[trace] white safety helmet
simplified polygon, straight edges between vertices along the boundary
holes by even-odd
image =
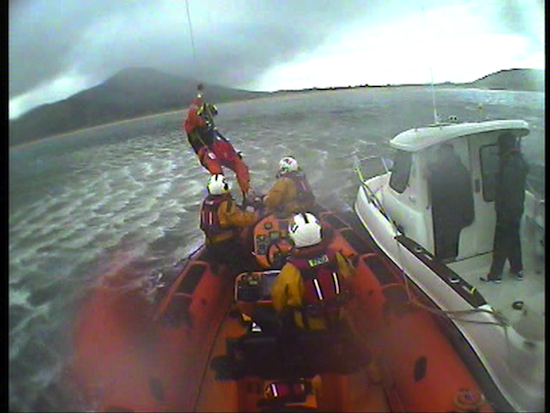
[[[289,156],[282,158],[279,163],[279,174],[282,175],[286,174],[286,173],[298,171],[299,167],[298,163],[293,157]]]
[[[215,174],[211,175],[208,181],[207,188],[210,195],[222,195],[230,192],[230,187],[226,180],[225,176],[221,174]]]
[[[289,224],[289,235],[295,247],[299,248],[311,246],[318,244],[322,241],[321,225],[318,219],[311,213],[297,213],[293,218]]]

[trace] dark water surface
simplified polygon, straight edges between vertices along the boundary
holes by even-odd
[[[130,269],[137,279],[174,264],[199,245],[204,237],[198,227],[198,212],[208,174],[198,163],[181,130],[184,112],[176,112],[69,134],[9,151],[9,410],[26,411],[64,411],[89,409],[79,399],[65,370],[72,357],[72,332],[74,319],[88,290],[115,264]],[[324,92],[223,104],[219,105],[218,128],[242,152],[251,170],[251,181],[254,188],[263,193],[273,183],[278,161],[282,156],[293,154],[302,164],[317,196],[323,201],[352,205],[359,182],[353,170],[353,154],[362,157],[388,152],[385,142],[403,130],[433,123],[432,95],[428,88],[408,89],[395,88]],[[529,123],[532,132],[523,142],[523,150],[534,169],[533,182],[543,186],[544,151],[545,146],[544,93],[467,90],[449,90],[436,91],[438,110],[443,120],[452,114],[464,121],[487,119],[523,119]],[[230,171],[227,176],[237,185]]]

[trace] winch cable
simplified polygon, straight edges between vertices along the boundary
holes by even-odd
[[[190,12],[188,0],[185,0],[186,5],[186,9],[188,20],[189,29],[190,35],[190,39],[193,55],[193,64],[195,71],[198,71],[198,62],[197,58],[193,32]],[[199,139],[203,146],[205,146],[208,151],[208,147],[203,140],[199,133],[195,134],[197,135]],[[198,93],[200,93],[200,89],[198,89]]]
[[[430,63],[431,90],[432,92],[432,102],[433,106],[434,120],[435,124],[439,124],[439,115],[438,115],[436,107],[435,90],[433,78],[433,73],[432,66]],[[424,8],[422,5],[422,11],[426,33],[427,38],[428,36],[427,29],[427,25]]]
[[[198,61],[196,53],[196,49],[194,39],[193,29],[192,28],[191,17],[188,0],[185,0],[190,34],[190,38],[192,49],[193,55],[193,59],[195,71],[198,71]],[[241,190],[243,199],[242,204],[244,206],[248,205],[248,202],[246,194],[243,190],[242,192]],[[205,107],[210,115],[211,123],[211,128],[216,129],[213,122],[213,118],[210,113],[210,110],[207,105]],[[197,133],[200,141],[206,149],[208,151],[210,150],[203,140],[201,136]]]
[[[192,28],[190,12],[189,7],[188,0],[186,0],[186,8],[190,32],[190,37],[193,54],[193,57],[195,69],[198,69],[197,63],[196,52],[194,41],[194,37]]]

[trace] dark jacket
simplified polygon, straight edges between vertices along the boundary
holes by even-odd
[[[471,224],[474,219],[474,204],[472,186],[470,173],[462,163],[459,157],[454,154],[443,159],[438,159],[438,162],[432,165],[428,179],[431,203],[435,220],[447,226],[452,226],[458,228],[463,228]]]
[[[519,221],[524,211],[526,179],[529,168],[519,149],[513,149],[502,156],[497,177],[495,199],[495,206],[497,217],[497,221]]]

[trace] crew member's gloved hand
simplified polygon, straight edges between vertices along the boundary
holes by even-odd
[[[248,193],[248,197],[249,201],[247,201],[257,209],[259,209],[263,207],[263,199],[265,195],[258,194],[255,190],[251,188]]]

